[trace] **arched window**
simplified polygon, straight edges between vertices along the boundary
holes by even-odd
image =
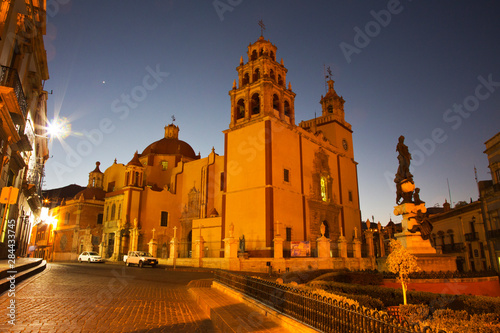
[[[121,217],[121,203],[118,208],[118,212],[117,217],[118,221]]]
[[[270,56],[272,60],[275,60],[274,52],[272,51],[270,51]]]
[[[328,184],[327,179],[325,176],[321,176],[320,181],[321,197],[322,201],[327,202],[328,198],[327,192]]]
[[[270,76],[271,79],[275,81],[276,79],[275,73],[272,68],[270,71],[269,77]]]
[[[286,116],[290,116],[290,111],[291,113],[290,106],[289,102],[285,100],[284,105],[284,113]]]
[[[245,117],[245,104],[243,99],[241,99],[237,102],[236,109],[236,119],[241,119]]]
[[[279,104],[279,98],[275,93],[273,96],[273,109],[278,110],[276,111],[280,111]]]
[[[260,112],[260,101],[259,94],[256,93],[252,96],[251,105],[252,114],[259,114]]]
[[[129,184],[129,177],[130,179],[129,174],[129,172],[126,172],[125,179],[125,186],[128,186]]]
[[[278,78],[278,84],[280,85],[284,85],[283,80],[283,79],[279,73]]]
[[[259,54],[259,56],[262,56],[264,53],[263,47],[262,49],[261,47]]]
[[[325,226],[325,231],[324,235],[326,238],[330,238],[329,231],[329,225],[327,221],[325,220],[324,219],[323,223]]]
[[[333,113],[333,106],[331,105],[329,105],[327,109],[328,111],[328,113]]]
[[[255,82],[259,80],[260,78],[260,69],[258,68],[256,69],[255,70],[253,76],[253,82]]]
[[[68,212],[66,213],[65,214],[65,224],[69,224],[70,220],[70,213]]]
[[[94,176],[92,179],[92,187],[95,187],[96,185],[96,179]]]
[[[117,205],[113,204],[111,210],[111,220],[115,220],[116,206]]]
[[[249,78],[249,73],[245,73],[242,80],[242,85],[246,85],[249,84],[250,79]]]
[[[258,51],[254,50],[251,55],[251,60],[256,60],[257,58],[257,52]]]
[[[106,211],[106,219],[104,220],[109,221],[110,219],[109,210],[109,206],[107,206]]]

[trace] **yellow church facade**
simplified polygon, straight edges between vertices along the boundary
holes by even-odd
[[[328,92],[320,98],[322,115],[296,125],[294,101],[295,94],[286,78],[287,71],[282,62],[276,61],[276,46],[261,37],[247,48],[248,61],[241,60],[237,69],[238,77],[229,93],[232,108],[228,112],[229,128],[224,131],[224,152],[222,156],[213,151],[206,157],[197,156],[189,144],[179,139],[179,127],[173,124],[166,126],[162,138],[135,154],[128,164],[114,163],[104,171],[103,188],[106,193],[103,211],[102,240],[100,246],[101,255],[110,260],[120,260],[130,250],[146,250],[159,258],[161,263],[239,269],[262,270],[270,264],[285,269],[292,264],[286,260],[300,260],[313,267],[372,268],[373,259],[361,258],[361,224],[356,163],[354,159],[351,125],[345,121],[343,98],[336,94],[332,80],[328,80]],[[297,253],[296,248],[306,249]]]

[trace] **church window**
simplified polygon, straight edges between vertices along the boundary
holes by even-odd
[[[168,161],[163,161],[161,162],[162,170],[165,171],[168,169]]]
[[[352,191],[348,191],[348,198],[350,202],[353,202],[353,195]]]
[[[92,179],[92,187],[95,187],[96,185],[96,179],[94,176]]]
[[[284,169],[284,181],[288,183],[289,181],[290,183],[290,176],[289,178],[290,174],[289,169]]]
[[[111,192],[115,190],[115,182],[113,181],[111,182],[109,182],[108,185],[108,192]]]
[[[253,82],[255,82],[259,80],[260,78],[260,69],[258,68],[256,69],[255,70],[253,76]]]
[[[276,80],[275,73],[272,68],[270,71],[270,74],[269,75],[272,80]]]
[[[496,180],[497,185],[499,182],[500,184],[500,169],[496,169],[498,170],[495,170]]]
[[[250,79],[249,78],[249,73],[245,73],[242,80],[242,85],[246,85],[249,84]]]
[[[327,195],[327,181],[326,177],[322,176],[321,177],[320,181],[321,189],[321,199],[326,202],[328,198]]]
[[[224,172],[221,172],[220,175],[220,191],[223,191],[224,189]]]
[[[106,221],[109,221],[110,219],[109,210],[109,206],[107,206],[106,211]]]
[[[241,119],[245,117],[245,104],[243,99],[241,99],[237,102],[236,111],[236,119]]]
[[[272,60],[275,60],[274,53],[273,51],[270,51],[270,56]]]
[[[279,108],[279,98],[275,93],[273,96],[273,109],[277,110],[277,111],[281,110]]]
[[[103,214],[101,213],[100,212],[97,216],[97,224],[102,224],[103,222]]]
[[[111,220],[114,220],[115,218],[116,210],[116,206],[114,203],[111,208]]]
[[[291,241],[292,239],[292,228],[288,227],[284,230],[286,230],[286,241]]]
[[[282,79],[281,75],[278,75],[278,84],[280,85],[284,85],[283,79]]]
[[[65,212],[65,217],[64,224],[67,224],[65,225],[69,224],[70,218],[70,214],[68,211],[66,214]]]
[[[262,56],[264,53],[263,47],[262,49],[261,47],[259,54],[259,56]]]
[[[288,101],[285,101],[284,104],[284,113],[286,116],[290,116],[290,105]]]
[[[118,208],[118,215],[117,213],[118,216],[117,217],[118,221],[121,217],[121,203]]]
[[[328,111],[328,113],[333,113],[333,106],[331,105],[329,105],[327,109]]]
[[[258,95],[257,93],[253,95],[252,98],[251,102],[252,114],[259,114],[260,112],[260,102],[259,93]]]
[[[160,226],[167,227],[168,225],[168,212],[164,211],[161,212],[161,217]]]
[[[258,51],[254,50],[251,55],[251,60],[256,60],[257,58],[257,52]]]

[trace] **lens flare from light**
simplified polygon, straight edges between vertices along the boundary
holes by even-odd
[[[47,128],[47,134],[49,138],[56,138],[60,140],[64,139],[70,135],[71,131],[71,125],[67,118],[63,117],[61,118],[56,118],[51,121],[49,121],[48,120],[46,130]]]

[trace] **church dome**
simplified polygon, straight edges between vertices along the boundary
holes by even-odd
[[[74,197],[75,200],[79,200],[82,194],[85,200],[91,200],[95,198],[97,200],[104,200],[105,198],[105,192],[103,189],[99,188],[92,187],[88,187],[83,190],[77,193]]]
[[[181,155],[188,158],[193,159],[198,159],[199,157],[195,153],[192,147],[187,143],[183,141],[178,139],[178,132],[179,130],[177,126],[171,124],[165,127],[165,137],[147,146],[141,154],[141,156],[145,156],[150,154],[173,155]]]

